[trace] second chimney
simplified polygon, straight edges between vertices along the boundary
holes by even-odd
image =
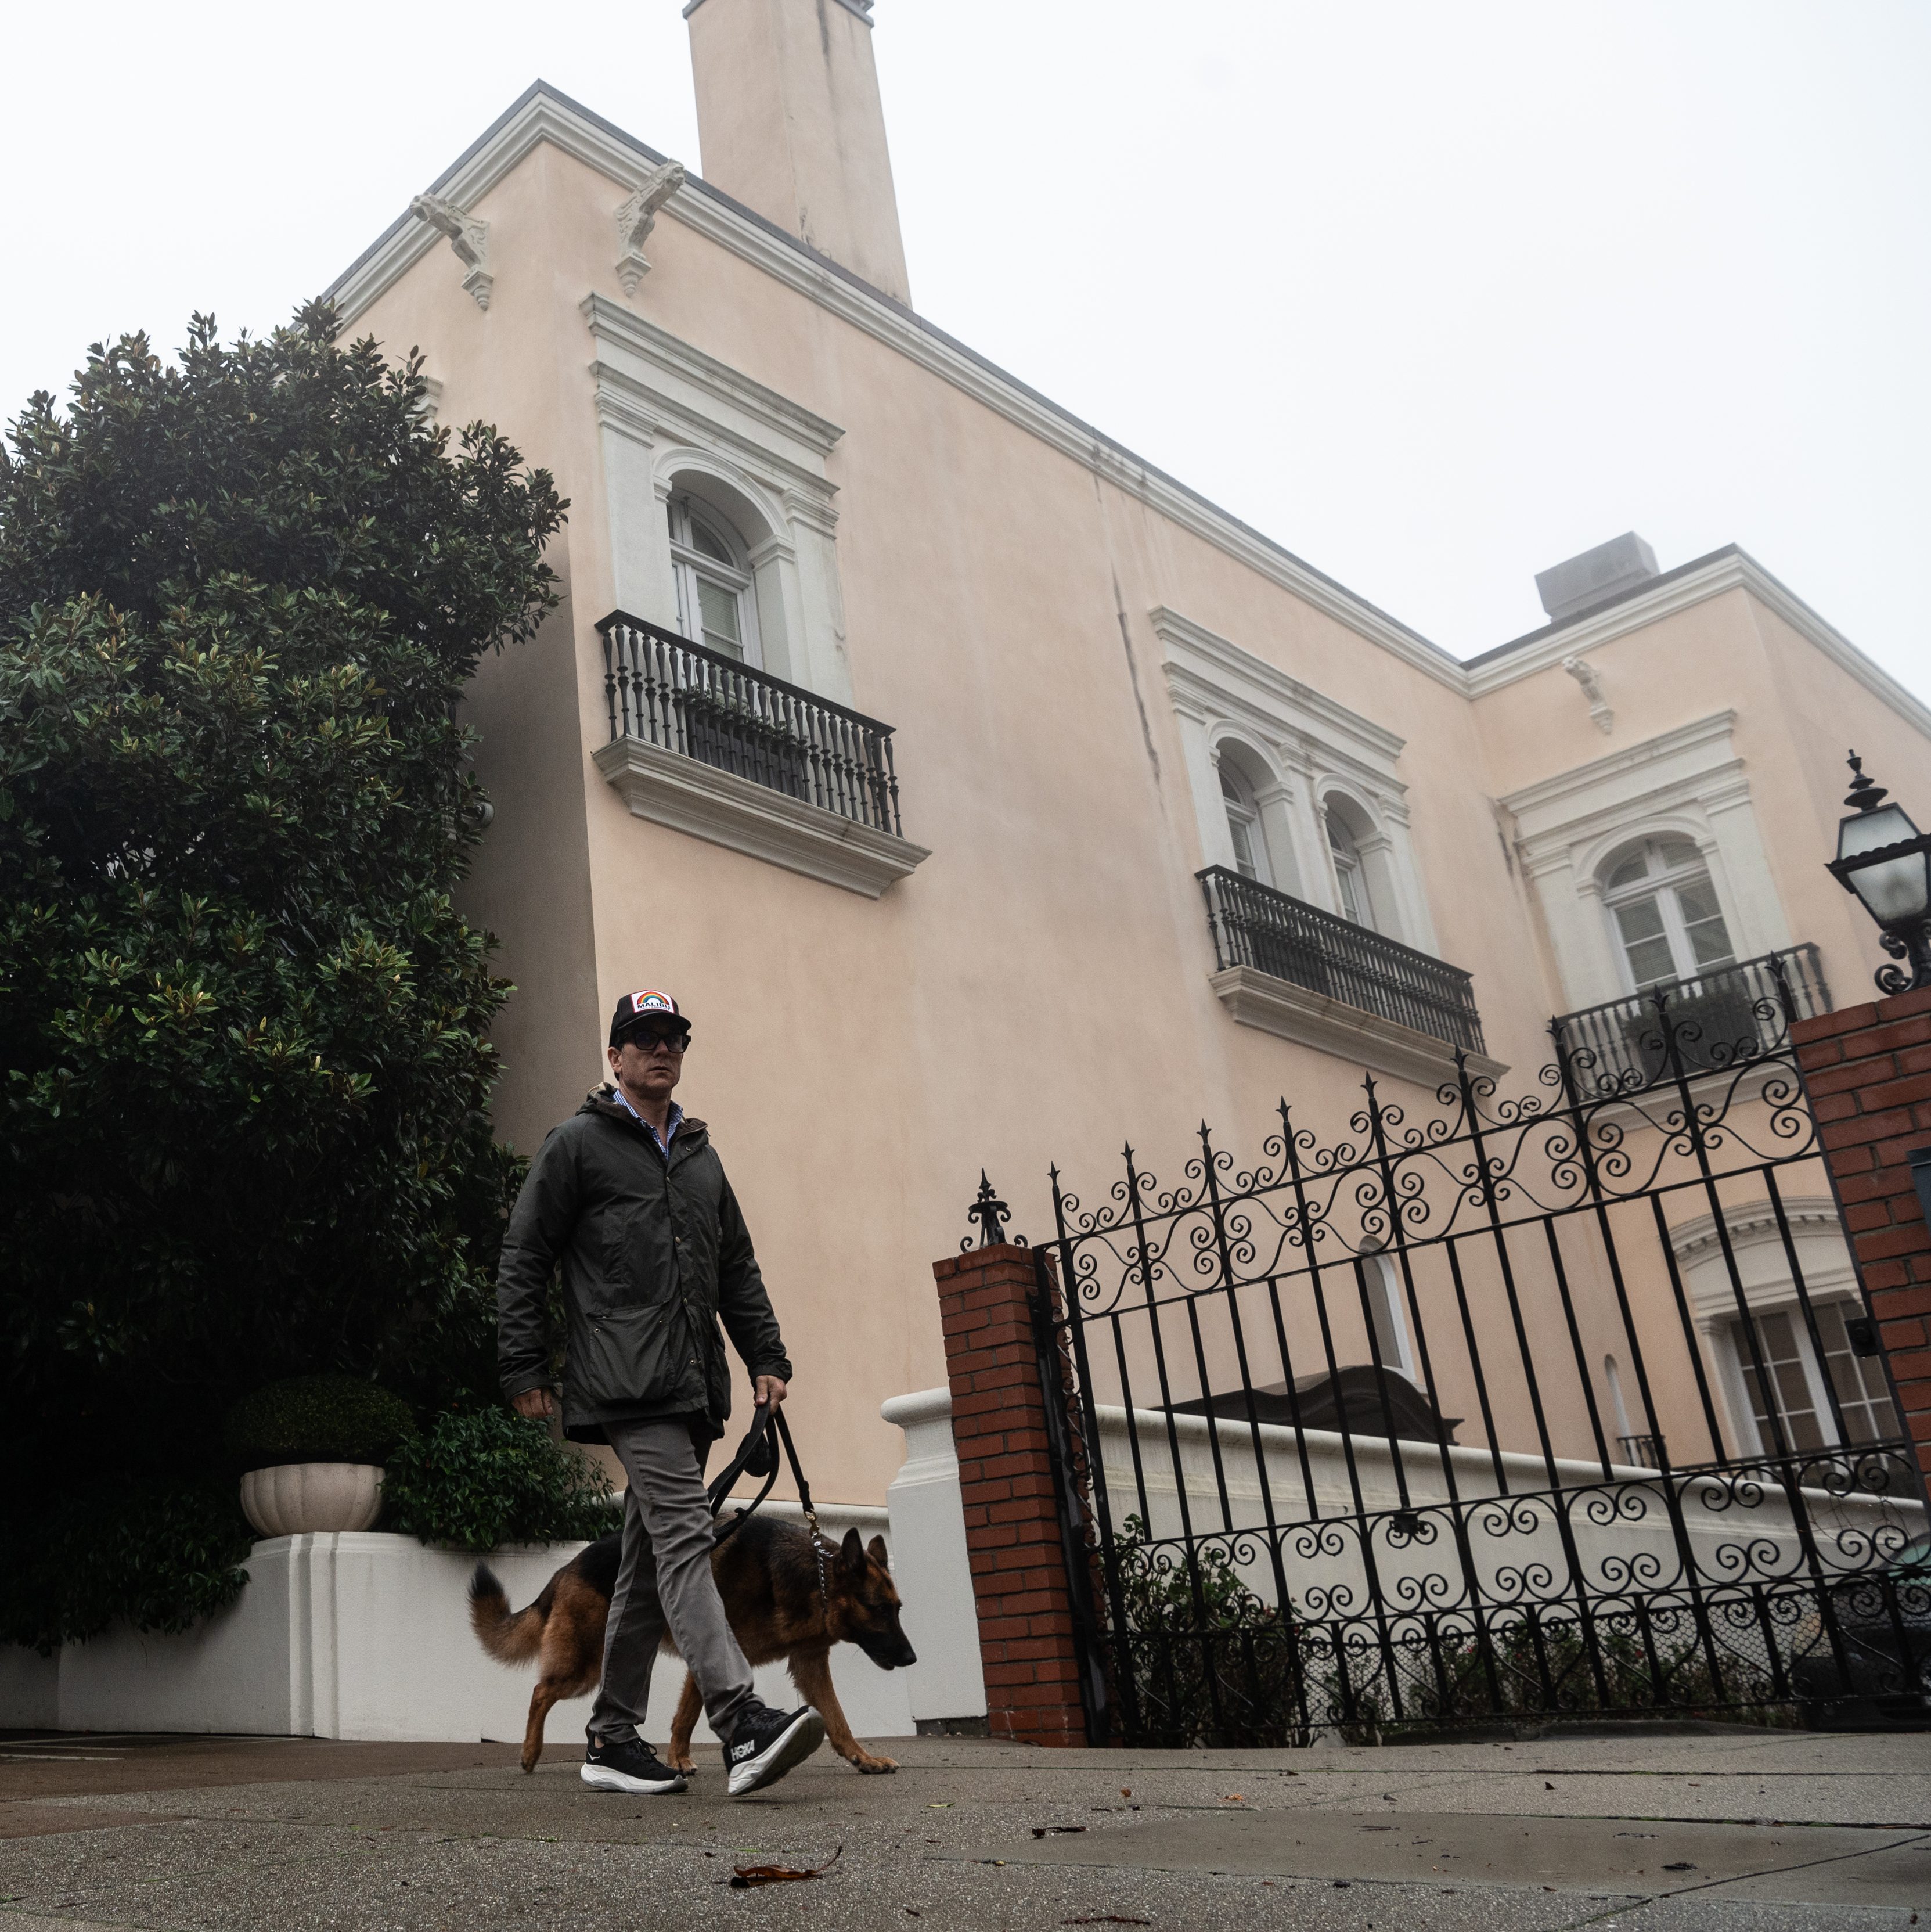
[[[691,0],[685,9],[691,47],[703,178],[900,302],[910,304],[908,284],[871,37],[872,0]]]

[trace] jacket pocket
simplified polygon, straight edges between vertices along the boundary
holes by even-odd
[[[572,1390],[586,1408],[601,1410],[628,1404],[652,1405],[674,1402],[685,1366],[678,1343],[682,1324],[673,1306],[628,1304],[595,1310],[584,1324],[579,1336],[583,1360],[571,1363]]]

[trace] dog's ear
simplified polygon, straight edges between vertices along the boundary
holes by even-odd
[[[881,1570],[889,1570],[889,1552],[883,1538],[880,1535],[875,1535],[867,1546],[867,1553],[871,1560]]]
[[[848,1530],[840,1546],[841,1560],[846,1569],[855,1575],[862,1576],[866,1568],[862,1540],[858,1530],[854,1527]]]

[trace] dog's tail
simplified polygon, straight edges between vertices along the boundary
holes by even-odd
[[[476,1637],[487,1654],[505,1665],[525,1663],[538,1654],[550,1606],[550,1593],[547,1589],[539,1598],[521,1611],[511,1612],[504,1588],[486,1563],[478,1562],[468,1592],[471,1624]]]

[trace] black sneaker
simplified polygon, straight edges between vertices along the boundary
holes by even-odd
[[[616,1742],[593,1736],[589,1741],[580,1774],[583,1782],[593,1789],[632,1795],[660,1795],[685,1792],[688,1787],[686,1778],[660,1761],[649,1747],[639,1741]]]
[[[756,1703],[740,1718],[724,1754],[731,1796],[746,1795],[775,1782],[815,1752],[825,1738],[824,1723],[816,1712],[808,1706],[785,1714]]]

